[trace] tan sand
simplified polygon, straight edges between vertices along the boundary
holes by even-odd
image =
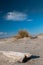
[[[25,63],[21,63],[9,62],[8,58],[6,57],[2,54],[0,54],[0,65],[43,65],[43,38],[31,39],[27,39],[29,38],[25,39],[22,39],[14,41],[16,42],[12,42],[5,44],[7,43],[0,43],[0,51],[12,51],[17,52],[28,53],[28,52],[34,55],[32,56],[34,57],[30,57],[32,58]]]

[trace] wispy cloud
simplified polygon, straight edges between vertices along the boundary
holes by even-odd
[[[30,19],[27,19],[27,21],[31,21],[30,22],[34,20]]]
[[[0,35],[7,35],[7,32],[0,32]]]
[[[6,13],[5,17],[3,18],[6,20],[11,21],[9,20],[14,21],[30,21],[28,22],[32,21],[32,19],[28,19],[28,16],[30,16],[22,12],[12,11],[14,12],[10,12]]]
[[[5,17],[7,21],[8,20],[19,21],[23,21],[27,19],[27,15],[25,13],[17,12],[13,11],[15,12],[8,12]]]

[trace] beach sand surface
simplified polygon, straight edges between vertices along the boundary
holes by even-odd
[[[0,54],[0,65],[43,65],[43,38],[30,39],[28,38],[22,38],[24,39],[20,39],[13,42],[4,43],[0,43],[0,51],[10,51],[19,52],[26,53],[30,53],[34,56],[31,57],[31,59],[24,63],[14,62],[9,62],[9,59],[1,53]]]

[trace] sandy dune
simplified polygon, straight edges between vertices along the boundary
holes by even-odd
[[[14,41],[16,42],[4,43],[0,43],[0,51],[11,51],[18,52],[27,53],[31,53],[33,56],[29,59],[31,60],[29,60],[25,63],[19,63],[9,62],[8,58],[6,57],[1,53],[0,54],[0,65],[25,65],[23,64],[28,65],[43,65],[43,38],[30,39],[26,38],[25,39],[21,39]]]

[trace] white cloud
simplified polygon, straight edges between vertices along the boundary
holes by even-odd
[[[15,12],[8,12],[5,17],[7,21],[8,20],[19,21],[23,21],[27,19],[27,15],[25,13],[17,12],[13,11]]]
[[[6,16],[5,14],[4,19],[10,21],[10,20],[13,21],[30,21],[28,22],[34,21],[32,19],[28,19],[28,16],[30,16],[22,12],[12,11],[14,12],[10,12],[6,13]]]
[[[27,21],[34,21],[31,19],[27,19]]]
[[[7,32],[0,32],[0,35],[7,35]]]

